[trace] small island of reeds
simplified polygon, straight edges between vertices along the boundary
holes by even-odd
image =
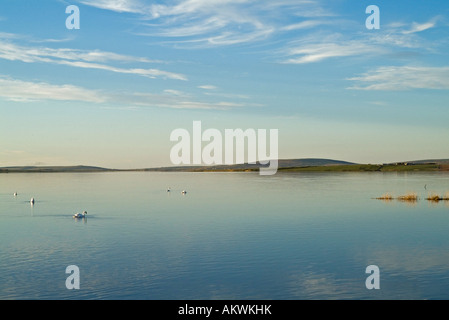
[[[449,201],[449,192],[448,192],[443,196],[441,196],[437,194],[433,193],[426,198],[426,200],[433,202],[445,201]]]
[[[379,197],[374,198],[377,200],[380,200],[388,202],[395,200],[403,202],[409,202],[413,203],[417,202],[420,198],[416,192],[410,192],[406,194],[396,197],[395,197],[390,193],[386,193]],[[443,196],[441,196],[437,194],[433,193],[424,199],[431,202],[449,201],[449,192],[448,192]]]

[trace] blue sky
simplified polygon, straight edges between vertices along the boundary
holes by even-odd
[[[60,1],[2,0],[0,7],[0,166],[23,165],[94,165],[118,168],[134,168],[170,165],[170,132],[177,128],[191,129],[193,120],[201,120],[204,128],[244,128],[279,129],[279,158],[323,157],[357,162],[372,163],[431,158],[448,158],[449,128],[448,96],[449,84],[449,5],[442,1],[416,1],[222,0],[183,0],[161,1],[135,0],[86,0]],[[367,30],[365,8],[373,3],[380,8],[380,30]],[[64,11],[69,4],[80,8],[80,30],[67,30],[65,23],[68,16]]]

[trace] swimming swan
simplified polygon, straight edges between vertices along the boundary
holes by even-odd
[[[78,219],[79,219],[87,217],[87,211],[83,211],[83,213],[76,213],[73,217],[73,218]]]
[[[35,199],[33,198],[31,198],[30,202],[33,206],[35,202]]]
[[[184,190],[180,193],[185,194],[187,194],[187,192],[188,191]]]

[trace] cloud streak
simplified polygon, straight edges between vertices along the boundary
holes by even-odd
[[[348,41],[344,42],[331,42],[315,43],[300,45],[295,45],[287,50],[287,55],[291,57],[283,61],[283,63],[292,64],[301,64],[319,62],[330,58],[354,56],[365,54],[371,54],[379,50],[366,43],[358,41]]]
[[[88,89],[82,87],[65,84],[61,85],[50,84],[43,82],[35,82],[19,80],[4,76],[0,76],[0,97],[8,101],[17,102],[60,101],[93,103],[110,107],[119,106],[127,106],[128,108],[145,107],[155,107],[160,108],[183,109],[220,110],[226,110],[248,106],[252,106],[251,104],[234,101],[200,101],[188,94],[177,90],[167,89],[160,93],[124,92],[110,92]]]
[[[178,80],[187,80],[186,76],[182,74],[151,68],[124,68],[111,65],[111,63],[159,63],[160,61],[151,60],[144,58],[125,55],[97,50],[81,50],[66,48],[55,49],[41,46],[24,46],[13,43],[0,35],[0,59],[12,61],[19,61],[27,63],[47,63],[63,65],[80,68],[103,70],[117,73],[130,74],[152,78],[160,78]],[[12,38],[10,34],[8,38]]]
[[[436,17],[431,20],[427,22],[423,23],[420,24],[420,23],[413,22],[411,28],[403,31],[403,34],[410,34],[424,31],[435,27],[436,25],[436,23],[439,17]]]
[[[306,20],[301,22],[293,24],[288,25],[281,28],[281,30],[285,31],[300,30],[313,28],[319,26],[327,25],[332,24],[332,21],[326,20]]]
[[[169,42],[184,46],[197,47],[206,47],[227,46],[246,43],[250,43],[264,40],[278,32],[283,32],[306,28],[310,28],[326,23],[322,20],[318,21],[309,21],[285,26],[286,21],[293,19],[304,18],[312,19],[332,16],[318,1],[304,0],[285,0],[281,1],[257,0],[182,0],[160,3],[156,3],[148,1],[123,0],[107,1],[82,0],[81,3],[95,7],[120,13],[128,12],[140,15],[139,35],[163,38],[172,38]]]
[[[364,90],[405,91],[403,90],[422,89],[449,90],[449,67],[437,67],[393,66],[383,66],[385,67],[380,67],[373,71],[368,72],[360,76],[347,79],[347,80],[357,82],[358,84],[347,89]]]
[[[206,90],[216,90],[217,88],[216,86],[212,85],[202,85],[198,86],[198,88]]]
[[[101,9],[113,11],[121,13],[139,13],[142,5],[139,1],[131,0],[81,0],[80,3],[91,6]]]
[[[222,0],[216,1],[194,0],[183,0],[174,5],[167,5],[155,4],[150,6],[148,12],[148,19],[155,22],[156,31],[149,34],[159,37],[168,37],[175,38],[175,42],[192,45],[203,46],[223,46],[256,41],[267,38],[274,30],[270,23],[263,21],[255,14],[251,13],[254,2],[249,0]]]
[[[378,32],[369,34],[361,34],[357,33],[346,35],[339,33],[314,32],[295,41],[289,43],[281,50],[277,50],[283,58],[279,62],[290,64],[303,64],[319,62],[333,58],[364,56],[370,57],[374,54],[386,54],[393,53],[397,50],[410,49],[421,49],[427,51],[435,50],[435,48],[430,48],[422,38],[417,35],[417,33],[430,29],[436,26],[437,16],[428,22],[421,24],[414,23],[410,24],[397,23],[393,23],[385,27]],[[335,21],[327,20],[307,20],[302,22],[285,26],[282,30],[296,30],[314,28],[317,26],[330,26],[334,25]]]
[[[54,85],[42,82],[35,82],[23,81],[4,77],[0,77],[0,97],[10,101],[20,102],[41,101],[45,100],[62,101],[79,101],[93,103],[103,103],[107,101],[107,97],[96,91],[70,85]]]

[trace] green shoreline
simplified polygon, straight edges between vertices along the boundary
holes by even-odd
[[[142,169],[110,169],[98,167],[77,166],[59,167],[8,167],[0,168],[0,173],[87,173],[110,172],[259,172],[259,166],[255,165],[242,168],[234,168],[231,166],[219,166],[175,167],[150,168]],[[316,166],[292,167],[282,167],[278,168],[278,172],[424,172],[449,171],[449,166],[440,164],[429,163],[419,164],[385,164],[381,165],[363,164],[350,164],[338,165]]]
[[[356,164],[354,165],[328,166],[316,167],[288,168],[280,168],[279,171],[288,172],[415,172],[438,171],[446,171],[445,166],[436,164],[414,164],[410,165],[400,164],[397,165],[393,164],[382,165],[360,164]]]

